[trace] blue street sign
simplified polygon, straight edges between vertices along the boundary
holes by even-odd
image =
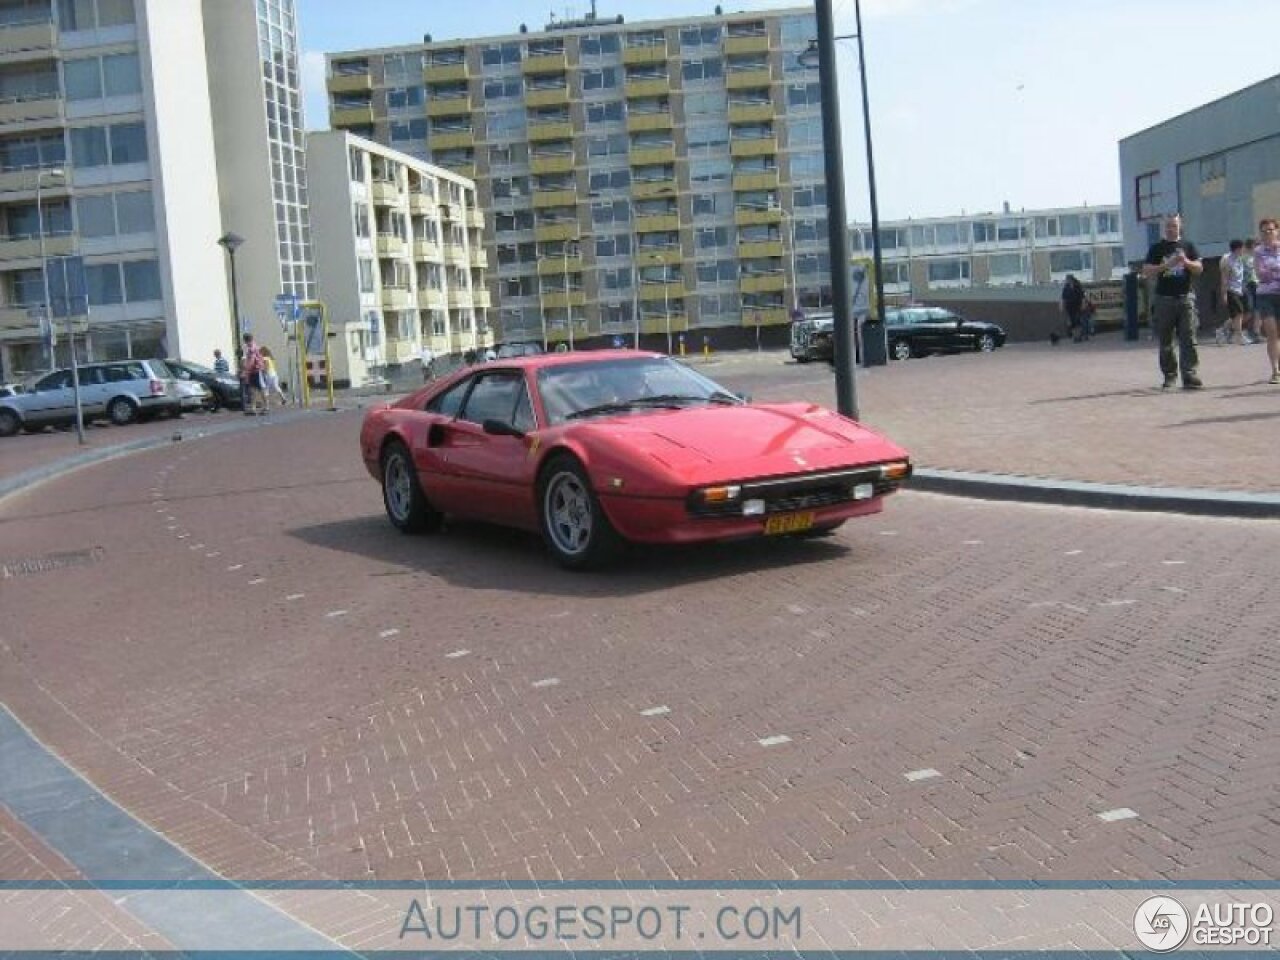
[[[88,299],[83,257],[77,256],[47,258],[46,264],[51,303],[51,313],[54,318],[64,318],[85,315],[88,311]]]
[[[298,297],[294,294],[282,293],[275,297],[274,303],[276,315],[290,319],[297,320],[300,314],[300,305]]]

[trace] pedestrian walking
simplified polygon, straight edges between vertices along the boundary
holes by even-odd
[[[252,333],[244,333],[243,338],[243,354],[239,373],[241,381],[245,415],[261,415],[266,413],[263,385],[263,363],[260,349],[255,341]]]
[[[1163,226],[1163,238],[1150,247],[1143,268],[1143,277],[1155,279],[1155,294],[1153,322],[1159,345],[1159,364],[1163,377],[1162,388],[1167,390],[1177,385],[1180,371],[1183,389],[1201,389],[1203,384],[1198,374],[1198,352],[1196,335],[1198,318],[1192,285],[1193,279],[1201,274],[1203,267],[1196,246],[1182,237],[1182,217],[1176,213],[1166,217]],[[1178,343],[1176,354],[1174,347],[1175,335]]]
[[[1242,322],[1242,330],[1251,337],[1249,342],[1256,343],[1262,340],[1261,326],[1256,307],[1258,284],[1255,263],[1255,238],[1248,237],[1244,239],[1245,293],[1245,312]]]
[[[435,377],[434,365],[435,361],[435,353],[428,344],[424,343],[420,353],[420,358],[422,377],[424,383],[428,382]]]
[[[1237,337],[1243,345],[1249,342],[1243,328],[1243,318],[1245,311],[1245,284],[1246,264],[1243,240],[1234,239],[1229,242],[1229,253],[1221,258],[1219,266],[1221,288],[1220,301],[1228,317],[1215,333],[1215,340],[1220,344],[1229,344]]]
[[[213,354],[214,358],[213,367],[214,372],[220,376],[229,376],[230,372],[230,366],[229,362],[220,349],[215,349]]]
[[[265,406],[268,410],[272,400],[278,398],[282,406],[287,405],[288,399],[281,386],[278,372],[273,355],[269,347],[263,346],[261,350],[264,399]]]
[[[1260,240],[1254,249],[1254,266],[1257,278],[1256,313],[1260,318],[1266,345],[1271,374],[1269,380],[1271,384],[1280,385],[1280,226],[1275,218],[1264,218],[1259,223]]]
[[[1082,338],[1081,325],[1081,312],[1085,299],[1085,292],[1082,283],[1072,274],[1068,274],[1065,280],[1060,297],[1059,310],[1067,316],[1067,331],[1074,342],[1080,342]]]

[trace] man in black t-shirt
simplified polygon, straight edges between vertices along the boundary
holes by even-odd
[[[1159,343],[1159,362],[1163,377],[1163,389],[1169,389],[1177,384],[1180,365],[1183,389],[1199,389],[1203,385],[1198,375],[1198,354],[1196,338],[1198,319],[1192,285],[1193,278],[1201,274],[1203,265],[1195,246],[1181,237],[1182,221],[1179,214],[1172,214],[1164,220],[1164,238],[1150,247],[1143,269],[1143,277],[1156,277],[1154,306],[1152,320]],[[1175,357],[1173,342],[1175,331],[1178,339],[1178,352]]]

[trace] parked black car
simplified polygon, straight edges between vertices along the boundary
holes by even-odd
[[[990,352],[1004,345],[1007,333],[998,325],[983,321],[969,319],[953,311],[937,307],[915,306],[886,311],[887,323],[886,332],[890,356],[898,360],[938,353],[973,351]]]
[[[175,379],[196,382],[204,385],[210,392],[210,410],[216,410],[222,407],[239,409],[242,405],[241,384],[235,376],[218,374],[213,370],[200,364],[179,360],[165,360]]]

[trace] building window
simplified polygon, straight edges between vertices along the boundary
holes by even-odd
[[[1026,255],[1018,253],[991,255],[988,260],[988,269],[991,282],[996,283],[1022,282],[1026,280],[1027,266]]]
[[[970,278],[970,264],[969,259],[939,259],[927,261],[927,278],[929,283],[941,285],[967,283]]]
[[[131,303],[163,299],[157,260],[141,260],[123,263],[125,297]]]
[[[1199,163],[1200,180],[1202,184],[1226,178],[1226,154],[1221,153],[1201,159]]]
[[[1051,274],[1082,273],[1092,272],[1093,267],[1092,250],[1078,249],[1051,251],[1049,255]]]
[[[373,263],[371,260],[361,258],[358,262],[359,284],[359,289],[361,293],[370,293],[374,292],[374,278]]]
[[[1156,219],[1160,216],[1160,194],[1158,180],[1159,175],[1158,171],[1138,176],[1135,181],[1135,189],[1137,217],[1140,221]]]

